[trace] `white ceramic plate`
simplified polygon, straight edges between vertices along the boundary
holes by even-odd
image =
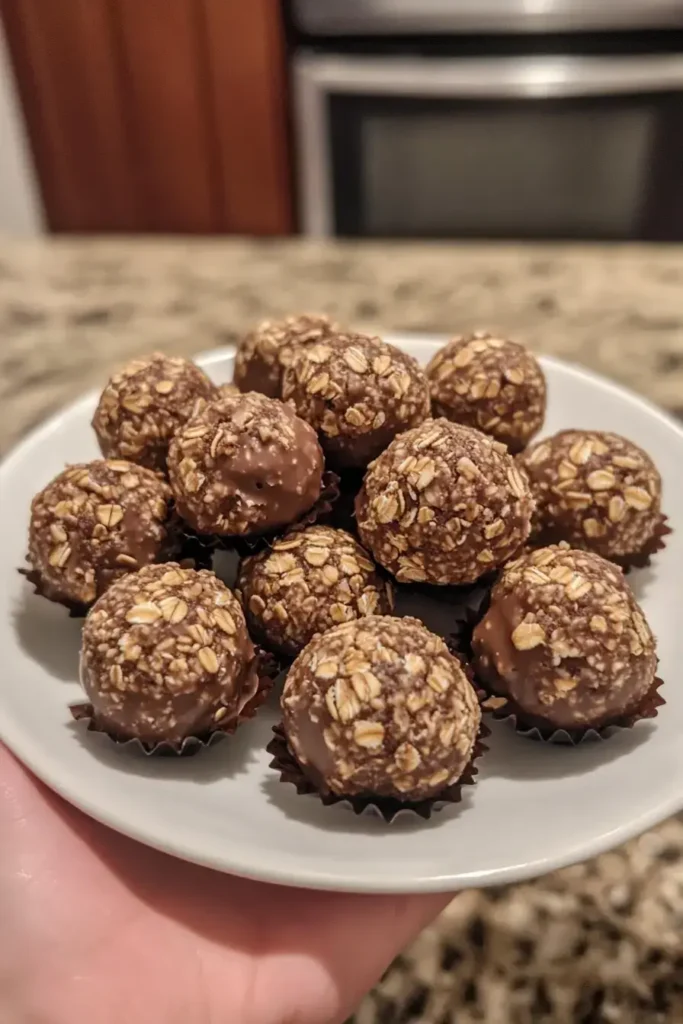
[[[479,781],[457,808],[443,810],[426,823],[404,819],[389,827],[374,817],[356,817],[342,805],[326,809],[314,797],[299,797],[269,769],[265,748],[277,710],[271,706],[231,738],[190,759],[152,759],[116,748],[103,737],[87,734],[71,721],[67,705],[82,696],[77,681],[80,627],[61,608],[35,596],[16,571],[24,554],[31,496],[70,461],[88,460],[99,454],[89,424],[96,398],[90,394],[38,429],[13,452],[0,470],[0,655],[0,737],[37,775],[67,799],[106,824],[155,847],[217,869],[278,883],[345,890],[383,892],[442,890],[517,881],[595,855],[635,835],[683,808],[683,689],[678,674],[683,658],[679,605],[683,575],[683,430],[655,408],[598,377],[548,359],[543,361],[551,389],[546,433],[568,427],[618,430],[653,454],[665,481],[665,505],[675,532],[652,568],[633,575],[632,582],[657,635],[667,703],[653,723],[643,723],[606,741],[568,750],[517,738],[504,724],[495,727]],[[232,378],[232,353],[214,350],[202,362],[219,383]],[[391,339],[424,361],[434,350],[436,339],[405,337]]]

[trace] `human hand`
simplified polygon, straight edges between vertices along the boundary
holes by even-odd
[[[248,881],[190,865],[138,844],[89,819],[38,783],[0,744],[0,1020],[20,1024],[240,1024],[338,1024],[348,1016],[391,960],[448,903],[450,896],[360,896],[297,890]]]

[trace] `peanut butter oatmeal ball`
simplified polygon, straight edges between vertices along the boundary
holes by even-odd
[[[173,434],[216,393],[216,388],[200,368],[188,360],[178,357],[169,357],[157,352],[148,357],[131,361],[110,379],[102,394],[92,422],[102,453],[106,456],[121,457],[156,470],[165,471],[168,447]]]
[[[65,603],[89,605],[119,577],[170,554],[169,523],[171,490],[160,475],[148,469],[123,460],[97,460],[68,467],[34,497],[31,508],[28,555],[39,591],[51,599]]]
[[[478,699],[458,660],[451,655],[444,642],[415,619],[373,616],[337,626],[314,638],[297,658],[287,677],[282,696],[283,724],[289,746],[302,770],[319,791],[344,796],[365,794],[414,802],[433,797],[460,779],[471,759],[480,724]]]
[[[429,388],[424,373],[412,357],[375,337],[359,334],[337,335],[333,343],[325,340],[297,352],[291,367],[286,370],[283,382],[283,398],[289,401],[298,414],[318,431],[323,448],[330,462],[338,467],[364,467],[385,448],[397,434],[422,422],[429,414]]]
[[[118,581],[98,600],[85,621],[81,656],[81,679],[99,725],[115,739],[137,739],[148,745],[164,741],[177,745],[190,736],[203,737],[237,718],[258,687],[254,649],[247,632],[244,617],[238,600],[212,572],[186,569],[172,563],[147,567]]]
[[[517,469],[505,446],[472,428],[438,418],[400,435],[370,466],[356,500],[356,515],[360,539],[377,561],[401,582],[425,582],[435,584],[466,584],[499,567],[522,548],[529,534],[533,503],[525,475]]]
[[[654,637],[619,568],[597,555],[560,545],[543,548],[527,554],[506,566],[492,593],[490,609],[474,631],[475,668],[480,679],[496,693],[513,701],[525,716],[553,728],[599,728],[637,709],[654,684],[657,661]]]
[[[235,385],[243,392],[256,391],[273,398],[282,398],[282,379],[285,368],[291,364],[297,349],[333,336],[339,329],[327,316],[304,314],[289,317],[276,321],[266,320],[244,337],[237,347],[234,377]]]
[[[566,430],[535,444],[520,456],[519,463],[528,475],[536,504],[534,527],[540,543],[564,540],[574,547],[592,550],[608,559],[628,561],[649,546],[662,524],[661,503],[662,484],[660,474],[649,456],[633,443],[616,434],[593,431]]]
[[[317,634],[335,625],[374,614],[390,614],[393,607],[393,590],[390,584],[381,579],[374,564],[359,543],[348,532],[321,525],[314,525],[302,530],[292,531],[273,544],[272,548],[241,562],[237,586],[243,602],[250,633],[269,649],[288,656],[295,655]]]
[[[452,339],[433,358],[425,371],[429,380],[434,415],[475,427],[503,443],[514,453],[521,451],[543,424],[546,407],[546,383],[542,369],[533,354],[523,344],[480,332]]]
[[[233,536],[259,534],[292,523],[314,505],[320,494],[324,462],[321,449],[313,429],[284,404],[251,391],[246,394],[228,395],[206,406],[177,432],[170,446],[168,464],[171,485],[181,517],[200,533]]]

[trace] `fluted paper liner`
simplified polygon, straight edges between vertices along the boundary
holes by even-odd
[[[506,722],[520,736],[537,741],[576,746],[586,741],[606,739],[621,729],[631,728],[639,721],[657,717],[658,709],[667,702],[658,691],[663,684],[662,678],[656,677],[651,687],[638,704],[599,727],[552,728],[543,720],[525,713],[514,700],[494,694],[488,689],[482,689],[481,683],[477,683],[482,711],[491,713],[494,720]]]
[[[81,703],[69,706],[72,717],[77,721],[86,723],[88,732],[102,733],[119,746],[140,750],[148,756],[191,756],[206,748],[220,736],[232,735],[243,722],[253,718],[268,697],[277,673],[275,664],[270,655],[258,649],[248,668],[242,700],[234,715],[221,718],[212,729],[200,735],[191,735],[178,742],[165,740],[154,743],[146,743],[136,738],[125,737],[112,732],[111,727],[99,717],[90,703]]]
[[[273,756],[269,766],[279,773],[281,782],[292,784],[299,795],[314,795],[326,806],[342,804],[350,808],[357,816],[366,813],[377,815],[390,825],[399,815],[415,815],[425,820],[429,819],[435,810],[439,810],[448,804],[456,804],[462,800],[462,786],[475,784],[478,769],[475,762],[488,749],[484,741],[490,730],[482,722],[469,762],[457,783],[444,788],[437,796],[419,801],[401,801],[397,799],[380,797],[372,794],[365,794],[343,797],[317,787],[304,773],[289,747],[282,724],[273,727],[273,737],[266,749]]]

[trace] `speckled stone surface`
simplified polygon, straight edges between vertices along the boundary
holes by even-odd
[[[0,242],[0,451],[4,452],[32,426],[88,387],[101,385],[112,368],[130,356],[157,349],[186,354],[232,342],[258,319],[291,312],[321,311],[357,328],[459,332],[477,328],[499,329],[543,351],[582,364],[625,383],[674,412],[683,414],[683,248],[313,244],[296,242],[122,241]],[[683,820],[673,819],[617,851],[526,885],[460,895],[441,918],[394,964],[357,1013],[356,1024],[672,1024],[683,1021]]]

